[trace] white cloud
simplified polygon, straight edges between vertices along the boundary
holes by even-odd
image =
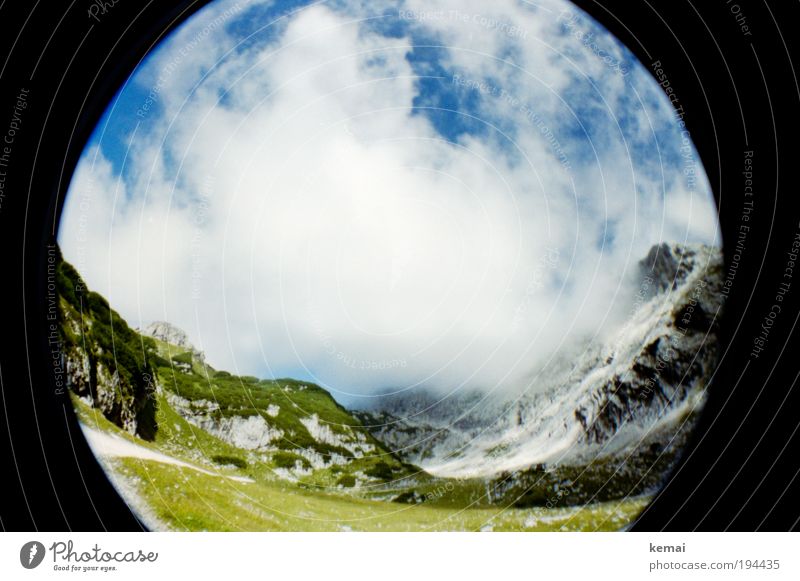
[[[536,9],[516,3],[409,1],[402,10],[454,10],[470,16],[460,25],[451,19],[415,20],[404,38],[384,37],[358,18],[377,9],[311,6],[281,21],[272,37],[232,52],[239,39],[217,26],[201,47],[186,52],[159,92],[159,106],[131,143],[128,172],[120,179],[99,149],[85,151],[70,190],[59,238],[67,258],[134,326],[163,318],[185,329],[216,366],[251,375],[307,373],[342,396],[421,384],[448,389],[516,384],[566,340],[604,330],[625,307],[626,294],[618,295],[623,275],[659,239],[713,241],[717,222],[704,180],[691,191],[679,182],[683,167],[664,167],[667,203],[661,195],[657,160],[641,160],[631,152],[655,130],[672,132],[670,107],[641,69],[623,77],[560,27],[561,1]],[[442,53],[444,70],[497,88],[476,96],[476,111],[489,123],[502,123],[512,143],[497,132],[461,135],[457,143],[448,143],[425,115],[410,114],[420,88],[410,60],[413,33],[437,36],[450,48]],[[137,83],[151,85],[198,29],[193,23],[146,65]],[[585,18],[582,23],[611,54],[623,53]],[[649,105],[631,114],[632,85]],[[605,128],[589,144],[580,125]],[[624,132],[615,127],[621,113],[627,114]],[[521,27],[513,35],[503,22]],[[233,2],[215,7],[217,16]]]

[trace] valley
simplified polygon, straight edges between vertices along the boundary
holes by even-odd
[[[429,531],[618,530],[631,524],[669,473],[702,406],[707,381],[714,366],[721,257],[717,249],[663,245],[641,262],[653,286],[611,345],[586,344],[537,378],[538,389],[492,399],[462,393],[438,407],[427,393],[406,393],[366,410],[347,410],[321,387],[305,381],[238,376],[211,367],[182,331],[162,321],[142,330],[132,330],[101,296],[88,290],[75,269],[62,260],[58,270],[60,321],[67,382],[78,418],[92,448],[118,490],[147,527],[159,530]]]

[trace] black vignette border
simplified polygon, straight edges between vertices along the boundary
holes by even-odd
[[[703,161],[719,207],[728,273],[737,264],[724,319],[724,352],[702,420],[670,481],[635,524],[633,530],[789,530],[798,527],[797,495],[800,460],[797,449],[798,406],[796,340],[799,287],[789,289],[764,350],[754,355],[754,340],[775,302],[777,286],[786,281],[787,251],[800,229],[791,145],[796,138],[800,94],[794,63],[797,45],[793,28],[800,11],[796,2],[647,0],[577,0],[577,4],[617,36],[653,74],[662,67],[678,97],[681,114]],[[206,2],[110,2],[100,19],[90,17],[90,1],[6,2],[0,4],[2,51],[0,122],[8,123],[21,90],[29,103],[14,142],[0,214],[3,270],[3,343],[0,352],[0,438],[5,479],[0,525],[5,530],[141,530],[145,529],[115,492],[80,435],[67,398],[59,392],[48,366],[46,264],[67,186],[82,149],[105,107],[138,61],[156,42]],[[744,158],[752,157],[755,196],[745,197]],[[733,260],[743,225],[748,227],[746,239]],[[742,221],[747,201],[753,201],[746,223]]]

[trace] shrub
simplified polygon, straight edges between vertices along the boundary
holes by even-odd
[[[391,502],[402,503],[406,503],[413,504],[417,502],[417,494],[413,491],[406,491],[393,498]]]
[[[393,476],[393,472],[391,467],[385,462],[379,461],[373,466],[365,470],[365,474],[371,477],[377,478],[384,481],[392,480]]]
[[[243,459],[238,457],[225,455],[215,455],[210,458],[215,463],[221,465],[232,465],[238,468],[243,469],[247,467],[247,462]]]
[[[189,364],[190,366],[192,363],[192,354],[188,351],[172,357],[172,360],[177,363]]]
[[[338,479],[336,483],[338,485],[347,488],[353,488],[356,484],[356,480],[354,476],[350,474],[345,474]]]
[[[306,458],[290,452],[279,451],[272,456],[272,460],[276,467],[287,469],[295,469],[298,460],[304,469],[312,467]]]

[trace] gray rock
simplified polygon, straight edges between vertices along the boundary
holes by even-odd
[[[205,354],[194,346],[190,341],[186,332],[170,323],[162,321],[155,321],[146,326],[140,333],[176,346],[191,352],[194,359],[201,363],[205,361]]]

